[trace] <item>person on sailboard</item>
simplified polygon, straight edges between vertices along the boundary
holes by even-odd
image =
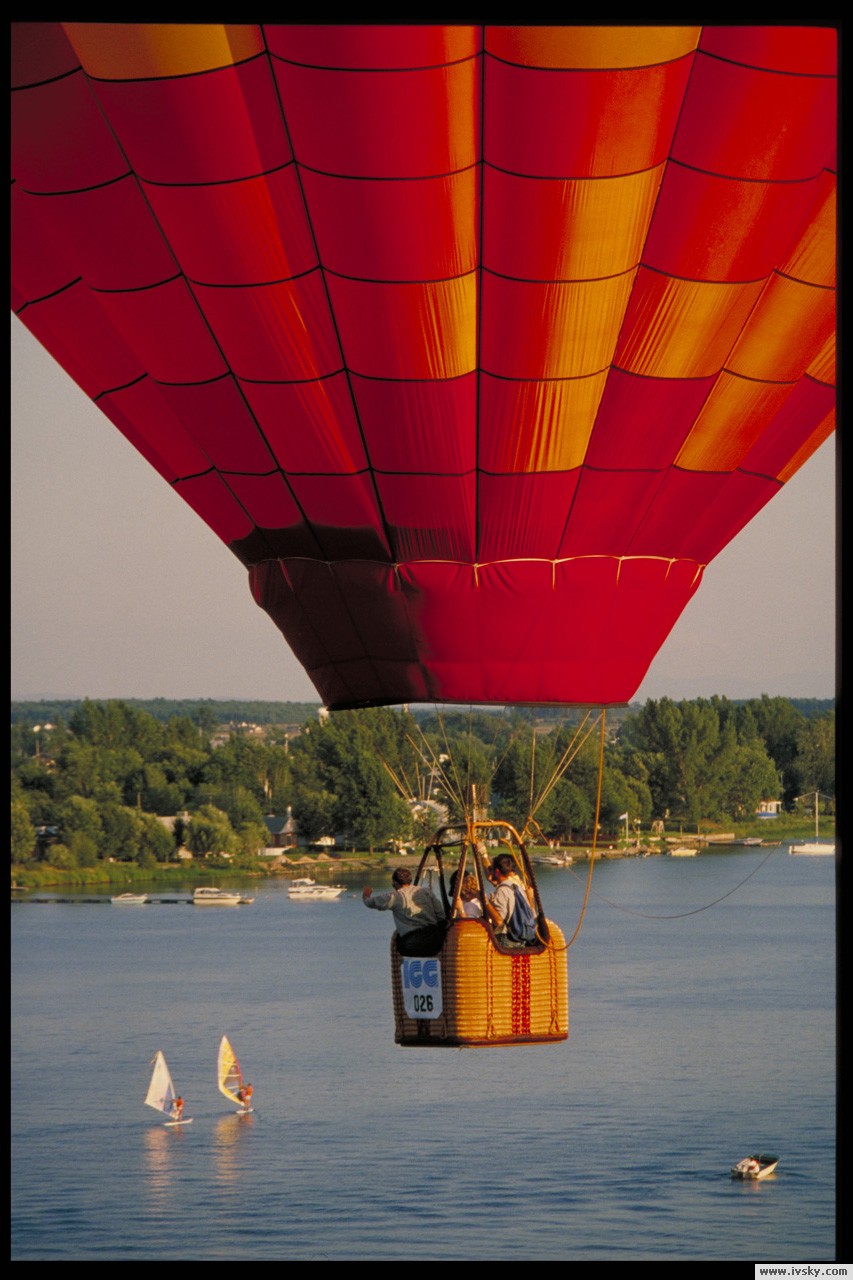
[[[251,1102],[253,1094],[253,1087],[251,1083],[248,1083],[238,1091],[238,1096],[242,1104],[244,1112],[252,1110]]]
[[[182,1096],[176,1096],[172,1102],[172,1117],[176,1120],[181,1120],[184,1106],[184,1101]]]
[[[410,869],[397,866],[392,875],[392,890],[374,893],[371,887],[365,885],[362,895],[365,906],[372,909],[392,911],[398,937],[398,950],[405,955],[434,955],[440,950],[445,934],[445,909],[426,885],[413,885]]]

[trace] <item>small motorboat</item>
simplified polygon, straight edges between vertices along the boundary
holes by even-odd
[[[244,903],[251,903],[253,899],[244,897],[238,892],[224,890],[210,886],[204,886],[196,889],[193,894],[192,901],[194,905],[205,906],[232,906]]]
[[[327,900],[339,898],[345,891],[345,886],[337,885],[321,885],[309,878],[300,878],[292,881],[288,888],[288,895],[291,899],[302,900]]]
[[[128,892],[110,898],[111,904],[118,905],[122,905],[139,906],[147,904],[149,897],[145,894],[136,894]]]
[[[779,1156],[768,1154],[755,1154],[741,1160],[731,1169],[731,1173],[734,1178],[746,1180],[758,1180],[763,1179],[774,1173],[779,1162]]]
[[[681,846],[670,849],[668,854],[672,857],[692,857],[697,855],[697,849],[689,846]]]

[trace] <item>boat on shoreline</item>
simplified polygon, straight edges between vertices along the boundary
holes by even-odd
[[[135,906],[147,905],[148,901],[148,894],[136,894],[127,892],[120,895],[110,897],[110,903],[114,905]]]
[[[815,831],[814,840],[792,843],[789,850],[789,854],[820,855],[828,856],[835,855],[836,845],[834,841],[819,841],[819,801],[821,792],[814,792],[813,797],[815,824]],[[800,796],[797,800],[805,800],[807,796]]]

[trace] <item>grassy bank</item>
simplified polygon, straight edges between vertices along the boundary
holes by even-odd
[[[330,859],[301,855],[293,859],[242,859],[238,862],[224,860],[159,864],[141,867],[132,862],[99,863],[92,867],[80,868],[52,867],[49,863],[29,864],[11,864],[11,885],[19,889],[115,887],[120,886],[123,890],[137,886],[169,886],[180,880],[182,885],[199,885],[225,882],[229,878],[293,876],[309,875],[320,881],[349,872],[380,870],[386,866],[389,854],[352,853],[346,857]]]

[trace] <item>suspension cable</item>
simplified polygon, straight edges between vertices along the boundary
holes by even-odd
[[[563,947],[554,947],[552,943],[545,943],[558,951],[566,951],[572,946],[579,936],[586,912],[591,892],[593,871],[596,857],[602,786],[605,736],[606,710],[602,707],[600,725],[600,734],[595,814],[593,829],[593,841],[590,854],[585,894],[579,918],[574,932],[570,938]]]

